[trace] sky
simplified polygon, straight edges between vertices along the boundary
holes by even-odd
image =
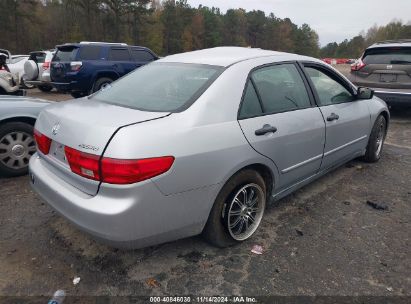
[[[228,9],[233,8],[243,8],[247,10],[261,10],[268,14],[273,12],[275,16],[282,18],[290,18],[294,24],[301,25],[306,23],[319,34],[320,44],[323,46],[330,42],[340,42],[347,38],[350,39],[359,34],[362,30],[366,30],[376,24],[380,26],[388,23],[394,20],[400,20],[407,24],[411,19],[411,0],[218,0],[187,0],[192,7],[196,7],[200,4],[211,7],[219,7],[223,13]]]

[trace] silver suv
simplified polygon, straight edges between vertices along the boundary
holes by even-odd
[[[25,83],[31,85],[37,86],[40,90],[44,92],[50,92],[53,88],[50,82],[50,67],[51,63],[55,50],[49,50],[47,51],[41,51],[31,52],[29,60],[27,60],[24,66],[25,78]]]
[[[361,58],[351,66],[350,80],[358,86],[364,86],[374,89],[376,95],[383,99],[390,105],[411,105],[411,40],[390,40],[377,43],[367,48]]]

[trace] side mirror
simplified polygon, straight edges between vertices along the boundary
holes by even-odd
[[[357,98],[360,99],[366,100],[368,99],[372,99],[374,95],[374,91],[372,89],[363,87],[359,87],[357,91]]]

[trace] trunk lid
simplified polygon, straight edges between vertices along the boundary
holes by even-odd
[[[99,156],[101,156],[112,137],[119,128],[129,125],[159,118],[169,115],[169,113],[161,112],[146,112],[113,105],[83,98],[83,99],[57,103],[47,107],[42,111],[37,120],[35,128],[40,132],[50,138],[52,141],[49,154],[42,156],[49,165],[50,169],[61,178],[73,186],[90,195],[96,195],[100,182],[82,177],[72,172],[65,156],[64,149],[66,145],[79,151]]]

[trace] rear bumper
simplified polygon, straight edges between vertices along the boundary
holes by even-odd
[[[139,248],[187,237],[201,233],[207,219],[216,195],[217,185],[207,187],[167,196],[161,193],[151,180],[127,186],[118,186],[103,184],[96,196],[90,196],[67,183],[56,175],[48,167],[49,165],[36,154],[30,160],[29,170],[33,189],[57,211],[81,229],[92,235],[96,238],[116,247]]]

